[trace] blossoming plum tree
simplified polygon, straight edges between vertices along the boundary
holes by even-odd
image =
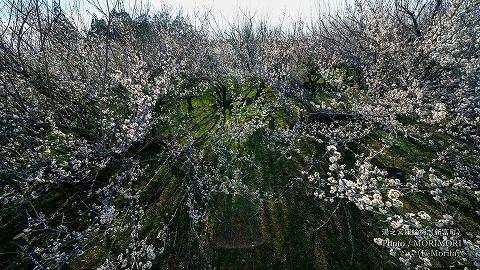
[[[415,240],[462,240],[461,256],[445,261],[430,258],[414,246],[393,245],[387,234],[370,237],[369,241],[382,247],[407,268],[428,268],[440,265],[480,267],[479,203],[480,109],[480,3],[476,0],[373,1],[357,0],[342,13],[321,17],[308,28],[295,28],[289,32],[249,18],[224,33],[210,33],[208,19],[196,27],[180,15],[173,17],[166,9],[152,16],[136,5],[127,13],[123,1],[107,2],[107,8],[91,4],[98,10],[90,25],[45,1],[8,1],[0,7],[0,116],[2,135],[0,139],[0,222],[6,233],[2,237],[1,266],[38,269],[78,267],[87,260],[98,269],[148,269],[164,265],[181,265],[187,268],[213,268],[211,246],[221,237],[225,247],[257,246],[265,240],[259,231],[250,239],[236,222],[242,214],[255,221],[268,204],[282,201],[288,192],[299,192],[330,210],[327,218],[308,227],[312,235],[320,232],[341,211],[345,217],[351,255],[349,266],[355,268],[355,240],[352,211],[360,211],[375,230],[422,231]],[[459,200],[475,210],[458,210]],[[18,250],[22,256],[9,257],[2,254]],[[437,234],[442,229],[453,230],[459,234]],[[250,211],[232,213],[247,204]],[[415,204],[419,197],[428,201],[428,205]],[[448,247],[442,246],[437,250],[448,251]]]

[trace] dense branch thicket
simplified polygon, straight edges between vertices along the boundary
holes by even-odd
[[[391,268],[480,267],[480,188],[480,2],[476,0],[371,1],[357,0],[342,13],[321,17],[307,27],[287,31],[248,19],[221,33],[210,33],[208,21],[194,27],[186,18],[163,11],[151,16],[134,10],[128,14],[119,2],[99,11],[88,27],[82,27],[79,20],[42,0],[4,0],[0,12],[0,181],[1,267],[7,269],[97,268],[104,269],[216,268],[215,247],[239,249],[270,241],[260,228],[269,205],[289,200],[291,194],[302,194],[320,217],[297,228],[299,233],[318,234],[338,215],[344,216],[348,257],[340,267],[361,268],[359,249],[373,242],[375,251],[390,254]],[[386,230],[417,231],[416,240],[461,240],[460,256],[430,257],[419,251],[420,247],[387,245],[392,240],[380,233]],[[368,244],[359,244],[353,222],[369,224]],[[449,247],[435,247],[444,253]],[[259,233],[244,233],[242,228]]]

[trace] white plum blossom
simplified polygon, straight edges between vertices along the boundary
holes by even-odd
[[[339,262],[339,267],[365,266],[364,260],[353,261],[364,251],[356,249],[366,238],[385,254],[393,256],[407,269],[427,269],[445,262],[429,258],[411,246],[391,247],[394,237],[380,236],[377,229],[360,230],[358,224],[382,230],[417,233],[412,239],[432,241],[462,240],[461,256],[449,258],[455,267],[480,268],[478,217],[480,161],[480,71],[480,12],[478,1],[456,0],[429,0],[415,1],[359,0],[333,16],[320,16],[307,25],[300,23],[289,30],[248,19],[216,32],[208,16],[194,21],[166,10],[151,14],[138,2],[130,10],[128,2],[119,1],[112,5],[91,4],[95,9],[89,22],[78,12],[66,12],[58,1],[20,0],[0,4],[0,218],[7,243],[2,246],[2,267],[11,268],[25,267],[39,269],[86,268],[111,269],[233,268],[219,264],[217,246],[245,250],[253,246],[242,230],[252,230],[254,247],[276,236],[284,243],[285,233],[313,240],[321,228],[335,224],[350,242],[346,247],[351,253],[350,265]],[[278,250],[257,255],[281,260],[272,264],[285,266],[296,253]],[[308,263],[325,246],[321,243],[313,249],[297,249]],[[444,230],[459,231],[459,235],[443,235]],[[276,230],[263,229],[273,221]],[[297,216],[308,222],[290,222]],[[311,243],[303,240],[293,245]]]

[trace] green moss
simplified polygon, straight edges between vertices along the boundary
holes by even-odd
[[[313,169],[325,178],[329,162],[325,153],[326,145],[307,139],[295,143],[293,151],[281,152],[286,143],[269,136],[269,131],[293,126],[301,118],[298,107],[276,109],[268,114],[268,127],[258,129],[238,142],[227,138],[224,143],[239,155],[251,156],[250,160],[230,165],[239,169],[242,182],[252,191],[258,190],[261,194],[272,193],[274,198],[261,201],[251,196],[214,193],[210,201],[206,202],[197,193],[195,198],[209,210],[205,228],[190,222],[185,197],[185,184],[190,178],[185,177],[185,156],[181,156],[167,165],[157,161],[151,161],[152,157],[165,155],[166,142],[173,140],[186,145],[189,134],[182,131],[191,131],[194,146],[204,152],[201,163],[216,165],[220,154],[207,150],[212,138],[211,134],[220,132],[217,124],[224,119],[227,130],[235,119],[240,126],[259,115],[263,107],[275,104],[277,98],[272,87],[263,87],[258,81],[236,82],[232,80],[222,84],[198,83],[203,91],[199,95],[161,102],[157,109],[169,116],[171,120],[157,123],[144,140],[133,145],[125,156],[137,158],[149,166],[141,179],[134,183],[135,190],[142,188],[141,201],[145,211],[140,236],[160,248],[164,243],[155,237],[165,222],[170,222],[170,234],[165,253],[158,255],[154,262],[154,269],[172,269],[187,266],[194,269],[204,269],[209,263],[219,269],[399,269],[403,266],[387,253],[386,249],[374,245],[371,239],[381,236],[382,218],[361,211],[346,202],[331,216],[338,202],[330,203],[322,202],[310,195],[313,188],[310,183],[292,181],[308,168],[304,156],[320,157]],[[424,168],[427,164],[443,176],[451,177],[453,170],[440,161],[434,161],[438,145],[424,144],[410,137],[397,136],[384,129],[374,129],[364,138],[338,147],[342,154],[341,163],[350,168],[355,167],[356,155],[382,150],[387,140],[392,145],[374,157],[373,164],[383,169],[394,167],[400,169],[408,177],[414,167]],[[404,207],[402,211],[417,212],[421,209],[429,212],[433,218],[439,218],[446,212],[454,213],[462,230],[480,230],[472,202],[462,197],[451,197],[445,205],[434,201],[429,194],[409,193],[403,197]],[[326,91],[315,91],[328,84],[320,75],[314,72],[304,78],[304,83],[316,89],[310,98],[317,103],[335,98],[346,103],[351,102],[346,97]],[[94,268],[106,254],[106,244],[91,246],[86,253],[71,264],[71,269]],[[102,186],[126,168],[123,166],[110,164],[99,173],[97,185]],[[113,246],[112,253],[116,255],[128,246],[129,230],[109,242]],[[42,209],[53,209],[64,195],[51,192],[43,197]],[[438,132],[433,132],[433,139],[456,144],[455,138]],[[124,199],[113,199],[118,209],[123,209],[129,202]],[[403,118],[399,122],[409,125],[416,125],[415,119]],[[219,172],[233,177],[226,167],[218,167]],[[341,69],[337,72],[350,72],[355,84],[355,71]],[[200,170],[194,172],[200,175],[205,172]],[[328,223],[319,228],[329,218]]]

